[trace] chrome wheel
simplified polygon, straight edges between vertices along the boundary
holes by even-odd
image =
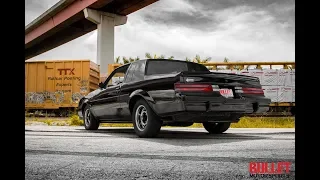
[[[148,117],[147,110],[144,105],[139,105],[137,109],[135,115],[136,127],[137,127],[139,131],[143,131],[145,128],[148,122]]]
[[[86,109],[85,114],[85,125],[88,127],[90,124],[91,119],[90,118],[91,114],[89,109]]]

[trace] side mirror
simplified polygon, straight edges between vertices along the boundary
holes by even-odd
[[[101,82],[100,81],[99,86],[101,89],[104,88],[104,84]]]

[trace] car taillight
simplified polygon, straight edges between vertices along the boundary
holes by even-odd
[[[202,84],[186,83],[187,84],[180,83],[176,83],[175,82],[174,87],[176,91],[185,92],[213,92],[213,88],[211,84]]]
[[[236,93],[251,94],[264,94],[263,89],[259,88],[249,88],[235,87],[235,91]]]

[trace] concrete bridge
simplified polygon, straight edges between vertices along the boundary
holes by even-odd
[[[107,73],[108,64],[114,63],[114,27],[117,26],[126,24],[128,15],[153,3],[159,0],[61,0],[25,27],[25,60],[29,59],[52,49],[70,41],[94,30],[98,28],[97,51],[97,62],[100,66],[101,73]]]

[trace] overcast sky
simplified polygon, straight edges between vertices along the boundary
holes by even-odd
[[[128,15],[128,22],[124,25],[115,27],[115,57],[120,56],[144,58],[146,52],[160,55],[173,56],[177,59],[193,58],[198,53],[202,58],[211,57],[213,61],[223,61],[224,56],[233,61],[295,61],[295,0],[199,0],[195,1],[189,0],[160,0],[134,13]],[[32,58],[41,60],[54,59],[89,59],[96,62],[97,39],[97,32],[96,30],[52,50]],[[25,26],[56,3],[59,0],[25,0]]]

